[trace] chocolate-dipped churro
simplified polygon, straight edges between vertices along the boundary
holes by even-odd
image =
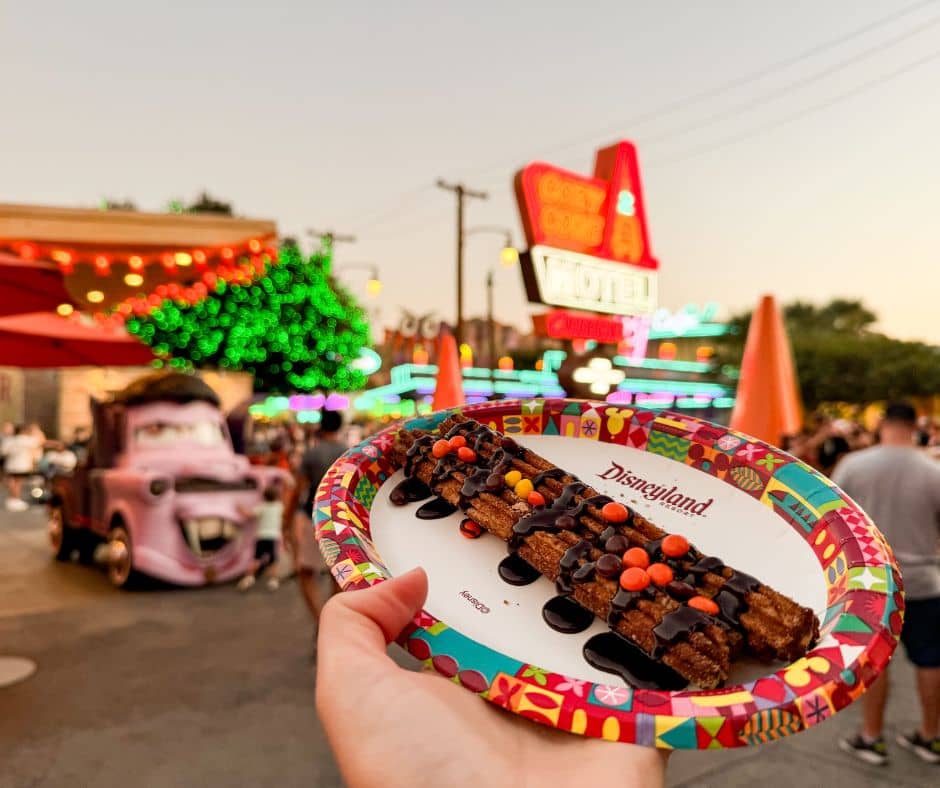
[[[451,416],[433,433],[401,431],[395,447],[407,479],[392,492],[392,503],[401,504],[437,495],[429,517],[460,509],[475,524],[508,543],[511,557],[500,574],[511,582],[529,581],[540,574],[554,581],[560,596],[543,611],[547,621],[561,631],[580,631],[591,621],[575,614],[579,607],[606,621],[613,632],[637,648],[640,654],[669,667],[661,685],[693,683],[705,689],[719,686],[727,679],[732,660],[743,651],[764,661],[802,657],[818,634],[818,623],[812,611],[713,557],[703,555],[678,534],[668,534],[628,507],[605,496],[537,454],[472,419]],[[584,654],[593,663],[604,659],[600,642],[592,649],[590,640]],[[481,531],[461,526],[462,534],[473,537]]]

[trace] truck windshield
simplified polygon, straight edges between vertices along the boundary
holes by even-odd
[[[177,442],[210,446],[221,445],[224,441],[224,434],[220,424],[212,421],[198,421],[183,423],[155,422],[142,425],[135,429],[135,443],[140,448],[154,447],[158,446],[163,447]]]

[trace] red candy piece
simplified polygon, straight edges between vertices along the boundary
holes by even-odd
[[[719,606],[711,599],[701,595],[695,596],[688,600],[687,604],[691,607],[710,615],[717,615],[719,612]]]
[[[483,533],[483,528],[473,520],[468,519],[464,519],[460,524],[459,528],[460,532],[465,538],[472,539],[479,538]]]
[[[537,506],[545,506],[545,500],[542,494],[536,491],[533,491],[528,494],[527,499],[528,504],[534,507]]]
[[[649,555],[642,547],[634,547],[627,550],[623,556],[623,565],[626,567],[636,567],[642,569],[646,569],[650,563]]]
[[[436,458],[441,459],[449,453],[451,449],[449,442],[445,440],[437,440],[432,447],[432,455]]]
[[[625,523],[629,516],[629,512],[625,506],[616,502],[609,502],[602,507],[601,514],[607,522],[614,523]]]
[[[663,563],[656,563],[649,566],[646,571],[655,585],[662,587],[673,581],[674,577],[673,570],[667,565]]]
[[[467,445],[466,439],[462,435],[457,435],[449,439],[449,444],[452,449],[456,450]]]
[[[470,463],[475,461],[477,456],[475,452],[470,448],[466,446],[462,446],[457,449],[457,454],[459,459],[464,462]]]
[[[644,569],[637,567],[632,567],[627,569],[621,574],[619,582],[622,588],[629,591],[641,591],[650,585],[650,577]]]
[[[676,534],[670,534],[664,538],[661,544],[661,550],[666,557],[677,558],[684,556],[689,551],[690,545],[688,540],[683,536]]]

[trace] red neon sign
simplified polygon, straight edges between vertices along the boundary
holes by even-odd
[[[650,248],[642,190],[635,148],[631,142],[622,141],[597,152],[594,177],[585,176],[541,162],[530,163],[517,174],[514,184],[529,246],[546,246],[652,269],[659,268]]]
[[[562,310],[552,310],[544,314],[532,316],[536,334],[558,339],[588,339],[603,343],[620,343],[624,338],[624,325],[622,319],[602,317],[585,313],[579,313]]]

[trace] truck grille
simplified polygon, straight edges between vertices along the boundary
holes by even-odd
[[[258,485],[256,480],[250,476],[242,479],[229,481],[223,481],[215,479],[199,477],[183,477],[175,480],[174,488],[177,493],[197,493],[252,490],[257,489]]]

